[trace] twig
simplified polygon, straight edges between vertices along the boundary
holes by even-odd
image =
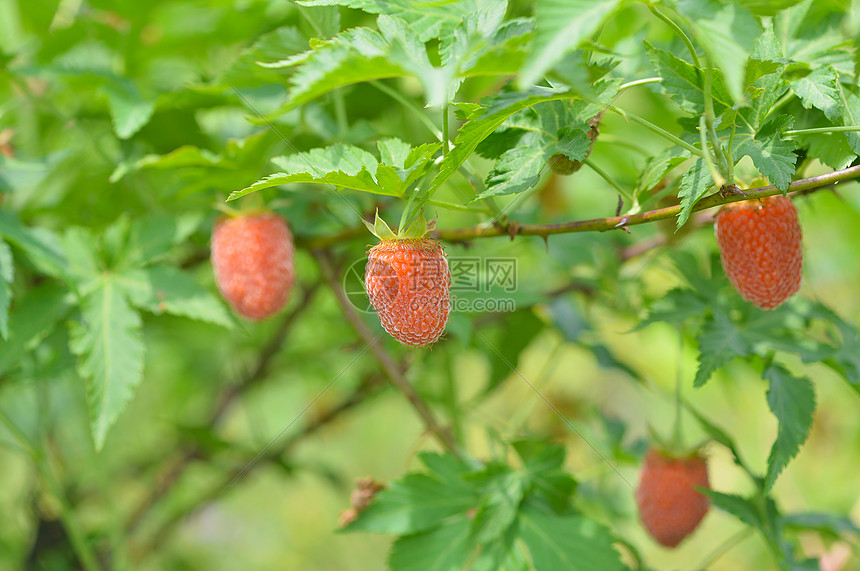
[[[394,386],[404,394],[424,422],[426,427],[436,436],[438,441],[449,451],[453,454],[459,456],[457,444],[449,431],[439,425],[428,406],[406,379],[391,357],[354,309],[343,290],[339,286],[330,252],[316,249],[313,253],[317,260],[324,278],[328,283],[336,298],[346,319],[359,335],[363,342],[367,344],[385,374]]]
[[[222,393],[208,421],[208,425],[213,428],[220,424],[224,416],[236,399],[247,390],[258,383],[267,376],[272,361],[279,351],[298,316],[308,308],[320,284],[317,282],[304,289],[302,296],[295,308],[285,317],[272,337],[262,350],[252,371],[243,381],[234,384]],[[190,463],[201,456],[200,449],[193,447],[183,451],[170,465],[156,481],[148,496],[141,501],[126,522],[125,529],[127,534],[133,534],[145,516],[160,499],[165,496],[176,483]]]
[[[449,242],[466,242],[479,238],[506,236],[540,236],[545,238],[551,235],[592,231],[607,231],[676,217],[680,212],[680,204],[670,207],[624,216],[618,216],[552,224],[530,224],[518,225],[514,228],[504,224],[495,224],[491,227],[483,226],[438,230],[432,233],[432,237]],[[840,182],[860,178],[860,165],[814,177],[798,180],[789,185],[788,193],[806,194],[833,186]],[[693,212],[714,208],[733,202],[776,195],[781,193],[776,187],[770,185],[746,190],[745,195],[716,193],[701,200],[692,208]],[[344,241],[362,236],[367,230],[362,226],[358,226],[333,235],[296,241],[301,245],[313,250],[327,247]]]
[[[518,225],[512,233],[523,236],[540,236],[545,238],[550,235],[591,231],[604,231],[677,217],[681,210],[680,204],[643,213],[553,224],[530,224]],[[781,194],[780,190],[773,185],[744,190],[745,195],[716,193],[701,200],[691,209],[695,212],[708,209],[739,201],[766,197]],[[860,177],[860,165],[793,182],[789,185],[788,192],[800,192],[830,186],[838,182],[850,180]],[[510,236],[511,234],[504,225],[451,229],[443,229],[432,233],[433,237],[450,242],[460,242],[494,236]]]
[[[365,378],[347,397],[306,424],[302,430],[290,436],[278,449],[267,452],[254,466],[258,466],[280,460],[283,455],[303,440],[316,432],[343,414],[381,392],[385,385],[385,376],[379,373],[374,373]],[[221,495],[248,464],[247,459],[238,463],[238,467],[226,473],[217,484],[207,489],[204,493],[170,516],[154,533],[152,539],[135,553],[135,557],[138,562],[167,539],[175,527],[192,514]]]

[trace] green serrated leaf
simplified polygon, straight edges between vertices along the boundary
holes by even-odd
[[[736,517],[746,524],[756,528],[761,528],[762,524],[761,517],[757,506],[750,500],[741,496],[732,494],[727,494],[710,490],[702,490],[710,499],[712,504],[719,509],[728,513]]]
[[[732,453],[735,464],[741,467],[752,477],[753,474],[743,461],[739,453],[738,448],[734,441],[723,429],[712,423],[687,402],[684,400],[684,406],[693,416],[698,422],[706,434],[715,441],[724,446]]]
[[[732,3],[723,4],[714,0],[684,0],[677,3],[678,8],[687,18],[695,37],[713,63],[721,70],[729,95],[735,103],[743,102],[746,63],[753,48],[755,39],[761,35],[763,30],[757,19],[745,7]]]
[[[346,527],[344,531],[367,531],[401,535],[417,533],[435,528],[443,524],[446,519],[464,512],[478,503],[478,493],[467,486],[450,486],[447,482],[428,474],[407,474],[388,488],[378,493],[373,502],[356,520]]]
[[[10,287],[14,277],[14,269],[11,248],[0,238],[0,337],[4,340],[8,340],[8,326],[9,310],[11,303],[12,292]]]
[[[576,489],[578,483],[563,467],[566,452],[563,446],[535,440],[525,440],[511,443],[523,463],[523,482],[528,493],[536,493],[544,497],[552,508],[558,513],[563,513],[569,506],[570,498]]]
[[[687,221],[692,213],[693,206],[700,200],[714,184],[712,177],[703,159],[699,158],[692,165],[686,173],[682,176],[678,195],[681,200],[681,210],[678,216],[676,226],[679,230]]]
[[[569,98],[566,88],[561,90],[540,88],[536,88],[528,92],[505,92],[487,102],[480,115],[473,113],[472,118],[460,129],[454,142],[454,147],[440,164],[440,171],[433,180],[430,187],[430,192],[439,187],[453,175],[473,152],[480,142],[487,138],[491,134],[509,117],[517,112],[542,102]]]
[[[101,279],[97,287],[83,298],[81,305],[81,322],[70,323],[69,348],[78,358],[78,372],[87,384],[87,395],[90,411],[91,430],[96,450],[101,450],[109,429],[132,398],[134,390],[142,379],[144,350],[141,319],[138,313],[132,309],[122,294],[122,289],[111,277]]]
[[[531,53],[523,65],[519,75],[519,86],[524,87],[538,83],[546,72],[556,65],[571,51],[575,50],[580,44],[594,33],[620,4],[620,0],[538,0],[535,7],[535,17],[536,21],[534,40]]]
[[[810,74],[791,82],[791,88],[800,99],[805,109],[815,108],[823,111],[826,117],[832,121],[838,121],[840,113],[840,104],[837,86],[838,79],[836,70],[830,66],[814,69]]]
[[[797,135],[792,138],[800,148],[805,148],[808,157],[816,159],[835,170],[840,170],[847,167],[857,158],[858,154],[852,150],[844,133],[835,132],[831,133],[819,133],[808,135]],[[819,124],[812,127],[824,127],[829,125]]]
[[[598,569],[605,571],[626,569],[613,545],[615,539],[606,528],[594,521],[579,515],[560,516],[548,514],[536,507],[526,505],[521,511],[518,520],[518,535],[529,551],[535,571],[579,570],[588,571]]]
[[[116,135],[121,139],[127,139],[131,137],[150,121],[155,109],[155,101],[143,98],[136,85],[127,80],[118,80],[105,85],[104,88],[108,101],[109,110]]]
[[[649,57],[657,72],[663,79],[660,85],[683,110],[693,115],[701,115],[704,110],[704,99],[703,88],[704,76],[703,71],[667,51],[656,48],[645,40],[645,46]],[[732,106],[731,99],[724,85],[721,72],[717,69],[712,75],[712,99],[717,117],[727,108]]]
[[[99,257],[98,240],[89,229],[78,227],[69,227],[63,236],[62,245],[65,252],[70,274],[74,277],[79,284],[85,284],[94,280],[103,270]]]
[[[491,466],[481,473],[470,475],[470,478],[480,478],[484,480],[481,487],[481,498],[477,506],[471,528],[471,534],[474,542],[478,544],[485,544],[496,540],[504,536],[513,524],[516,518],[518,509],[524,497],[524,482],[522,474],[515,472],[508,466]]]
[[[218,297],[202,286],[190,275],[171,265],[157,265],[142,269],[136,269],[125,271],[117,276],[117,282],[132,305],[140,309],[157,314],[166,313],[231,328],[235,326],[235,322]]]
[[[740,336],[726,313],[722,311],[715,311],[713,315],[705,320],[698,340],[700,353],[699,366],[694,381],[694,387],[699,387],[705,384],[713,372],[736,357],[746,356],[751,350],[745,339]]]
[[[44,228],[32,229],[25,226],[17,216],[10,212],[0,211],[0,236],[4,237],[10,244],[23,250],[27,257],[39,270],[52,277],[61,278],[68,277],[68,263],[56,236]]]
[[[763,373],[763,377],[771,383],[767,395],[767,403],[779,422],[778,434],[768,458],[768,468],[765,480],[765,491],[770,490],[781,472],[798,452],[800,447],[807,439],[812,423],[816,402],[814,389],[810,379],[793,376],[781,366],[771,364]]]
[[[339,5],[359,9],[369,13],[378,14],[386,14],[398,17],[408,22],[410,29],[423,42],[450,32],[469,14],[488,9],[497,3],[493,0],[468,0],[456,2],[432,3],[423,3],[419,5],[410,0],[300,0],[299,4],[307,6],[320,6]]]
[[[390,571],[457,571],[464,568],[468,560],[472,547],[469,536],[470,521],[466,518],[459,518],[447,524],[423,533],[402,536],[393,543],[389,556],[388,564]]]
[[[232,192],[227,200],[233,200],[262,189],[293,183],[313,183],[345,188],[382,195],[399,196],[401,188],[382,187],[370,172],[377,170],[378,162],[371,154],[357,147],[338,143],[329,147],[315,149],[284,157],[276,157],[272,162],[285,171],[264,178],[244,189]]]
[[[738,138],[739,143],[734,148],[734,160],[737,161],[745,155],[749,155],[759,172],[768,178],[769,182],[784,192],[787,188],[795,171],[795,164],[798,156],[793,152],[795,145],[793,141],[781,138],[784,131],[790,128],[793,122],[793,117],[785,115],[779,115],[770,121],[753,137],[747,136]]]
[[[638,330],[654,323],[668,323],[681,324],[691,318],[703,315],[709,309],[709,304],[703,297],[693,290],[688,288],[673,288],[663,297],[653,303],[649,309],[647,317],[640,322],[634,330]]]

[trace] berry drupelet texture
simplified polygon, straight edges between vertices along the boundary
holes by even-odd
[[[749,200],[726,205],[717,216],[716,230],[717,240],[720,248],[722,265],[730,281],[743,298],[764,309],[774,309],[798,291],[801,282],[802,256],[801,230],[796,208],[790,198],[780,195],[761,199]]]
[[[253,320],[264,319],[279,311],[286,304],[295,279],[293,238],[286,221],[275,213],[263,212],[221,220],[216,223],[212,236],[211,259],[217,285],[223,296],[240,315]]]
[[[451,310],[450,289],[451,277],[446,255],[441,244],[434,239],[408,239],[384,240],[369,250],[365,274],[365,287],[371,302],[378,314],[383,328],[398,341],[405,345],[420,347],[429,345],[437,341],[444,331]]]

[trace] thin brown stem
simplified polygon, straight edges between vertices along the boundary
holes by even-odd
[[[680,205],[668,207],[626,216],[618,216],[552,224],[534,224],[520,225],[514,221],[506,224],[497,223],[492,226],[480,226],[438,230],[432,233],[432,237],[449,242],[466,242],[480,238],[507,236],[540,236],[546,238],[551,235],[592,231],[602,232],[676,217],[681,211]],[[805,194],[833,186],[840,182],[860,178],[860,165],[792,182],[787,192]],[[742,194],[716,193],[701,200],[692,208],[693,212],[714,208],[733,202],[776,195],[782,191],[770,185],[746,190]],[[343,241],[359,237],[367,231],[361,226],[346,230],[334,235],[314,238],[300,241],[301,245],[305,246],[312,250],[327,247]]]
[[[431,235],[438,239],[450,242],[461,242],[481,238],[500,236],[540,236],[545,238],[551,235],[592,231],[607,231],[676,217],[681,211],[680,205],[673,206],[631,215],[609,217],[552,224],[530,224],[508,227],[511,225],[480,226],[464,228],[438,230]],[[702,199],[691,210],[695,212],[717,207],[730,203],[749,199],[764,198],[782,193],[779,189],[772,185],[745,190],[744,194],[719,192]],[[839,182],[860,178],[860,165],[793,182],[789,185],[788,192],[800,192],[827,187]]]
[[[282,321],[276,331],[261,351],[252,370],[243,380],[234,383],[221,394],[208,421],[208,426],[212,429],[217,427],[238,397],[265,378],[268,374],[272,361],[279,351],[297,318],[308,308],[320,284],[316,282],[303,290],[301,298],[296,306]],[[191,462],[201,457],[202,453],[197,447],[191,447],[184,450],[174,459],[157,479],[149,494],[139,503],[126,522],[125,529],[127,534],[133,534],[153,506],[172,489]]]
[[[303,429],[287,438],[278,448],[270,450],[253,464],[254,467],[280,461],[285,454],[302,441],[338,418],[345,413],[380,393],[385,386],[385,376],[379,373],[375,373],[366,377],[353,391],[337,404],[316,416],[305,425]],[[174,513],[155,531],[150,541],[136,551],[134,557],[139,562],[157,547],[167,541],[176,526],[183,522],[192,514],[222,495],[237,477],[247,473],[246,466],[253,461],[247,459],[238,463],[236,468],[227,472],[217,482]]]
[[[459,455],[458,447],[451,433],[437,422],[431,410],[417,392],[407,380],[392,358],[382,345],[378,336],[374,336],[352,305],[341,287],[337,278],[331,254],[325,250],[314,250],[314,254],[320,267],[324,278],[334,294],[345,318],[355,330],[363,342],[367,345],[391,383],[405,396],[421,418],[429,431],[434,434],[442,446],[455,455]]]

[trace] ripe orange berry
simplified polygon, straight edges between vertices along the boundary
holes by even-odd
[[[285,220],[277,214],[270,212],[260,212],[221,220],[216,223],[212,236],[211,259],[217,285],[223,296],[240,315],[253,320],[265,319],[280,310],[286,303],[295,278],[293,238]]]
[[[801,231],[797,211],[790,198],[778,195],[772,197],[744,201],[725,205],[717,216],[716,234],[721,254],[722,265],[730,281],[743,298],[764,309],[773,309],[797,292],[800,287],[802,264]]]
[[[378,313],[382,327],[402,344],[419,347],[430,345],[439,339],[445,328],[451,310],[450,293],[450,271],[443,247],[438,241],[426,238],[383,240],[369,250],[365,274],[365,287],[371,303]]]
[[[706,460],[696,455],[684,458],[671,458],[655,448],[650,448],[646,453],[639,486],[636,492],[636,497],[640,518],[650,535],[661,545],[673,548],[694,531],[708,511],[709,498],[693,487],[709,488]]]

